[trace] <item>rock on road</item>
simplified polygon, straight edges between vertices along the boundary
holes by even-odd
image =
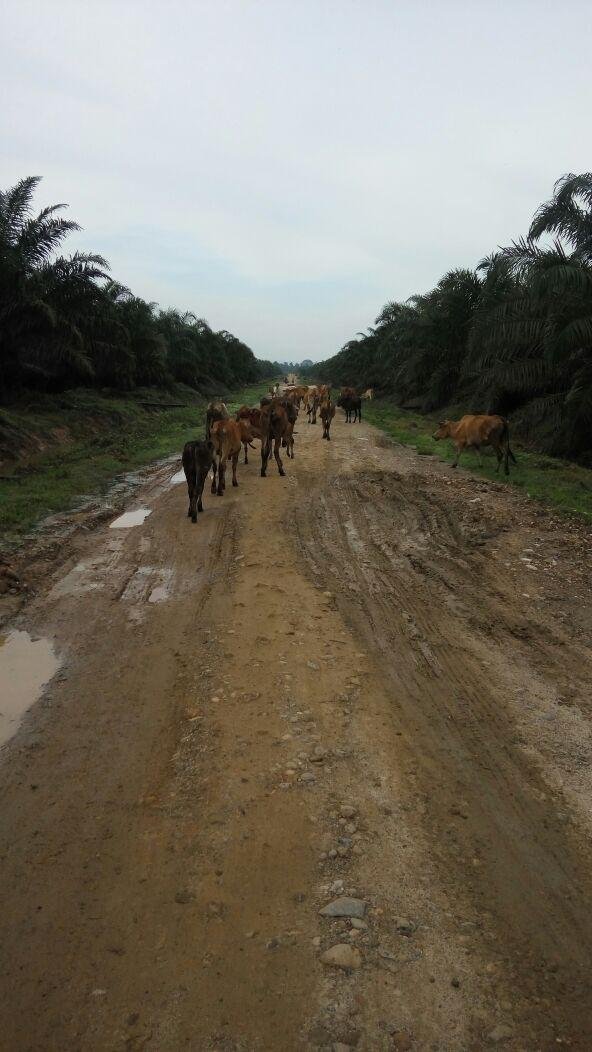
[[[62,666],[1,755],[1,1047],[12,1052],[357,1049],[591,1049],[590,955],[592,947],[592,805],[590,537],[584,528],[561,521],[506,486],[477,479],[389,442],[367,424],[346,426],[339,412],[329,443],[300,415],[295,461],[261,479],[257,454],[222,500],[205,492],[205,512],[194,527],[186,517],[186,487],[168,483],[174,467],[153,469],[135,500],[152,513],[131,529],[77,529],[30,568],[34,591],[17,625],[52,641]]]

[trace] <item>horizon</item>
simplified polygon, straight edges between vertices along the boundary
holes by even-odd
[[[66,245],[104,254],[116,279],[147,300],[195,312],[216,330],[228,329],[250,346],[257,358],[279,361],[325,360],[373,322],[384,303],[430,290],[449,269],[475,266],[482,257],[526,233],[533,214],[561,174],[590,168],[582,125],[592,102],[587,66],[592,10],[578,1],[550,10],[530,2],[476,5],[466,2],[393,5],[382,0],[365,7],[354,3],[248,5],[234,0],[222,4],[103,2],[98,8],[63,0],[58,6],[10,0],[4,5],[3,62],[7,92],[2,114],[5,187],[32,173],[43,176],[35,207],[67,200],[67,215],[84,227]]]

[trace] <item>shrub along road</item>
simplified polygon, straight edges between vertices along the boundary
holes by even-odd
[[[590,1049],[592,742],[590,732],[590,537],[586,526],[546,511],[513,488],[474,477],[391,442],[366,423],[346,427],[339,413],[328,444],[303,419],[297,424],[296,461],[260,480],[257,455],[222,500],[208,494],[197,526],[187,520],[185,488],[168,481],[177,464],[153,470],[134,501],[152,513],[132,529],[74,529],[51,557],[32,554],[27,571],[32,594],[16,626],[51,640],[62,666],[2,753],[1,845],[3,1042],[11,1049],[234,1050],[447,1048]],[[345,896],[358,901],[332,908],[349,916],[321,916],[319,910]]]

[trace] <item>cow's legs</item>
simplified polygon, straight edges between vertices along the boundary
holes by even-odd
[[[474,447],[477,453],[478,459],[478,463],[480,467],[483,467],[483,461],[481,447],[478,444]]]
[[[261,477],[266,477],[266,473],[267,465],[269,458],[271,450],[271,439],[267,439],[262,441],[261,450]]]
[[[219,461],[218,468],[218,480],[217,495],[222,496],[224,492],[225,484],[226,456],[221,456]]]
[[[212,476],[211,493],[214,494],[217,492],[217,462],[215,457],[212,464]]]
[[[197,512],[203,512],[203,507],[202,500],[203,492],[205,481],[207,477],[209,469],[204,469],[202,468],[200,472],[197,489]]]
[[[237,488],[238,484],[236,473],[237,466],[239,454],[240,450],[232,455],[232,485]]]
[[[460,446],[456,446],[456,451],[455,458],[453,462],[452,467],[455,468],[458,466],[459,458],[460,460],[461,451],[462,451]]]
[[[278,468],[280,476],[284,476],[285,474],[280,454],[280,437],[277,437],[274,442],[274,455]]]
[[[246,441],[244,444],[244,464],[248,464],[247,443]]]
[[[188,515],[194,523],[196,520],[195,504],[196,496],[196,483],[195,474],[193,473],[191,477],[187,479],[189,502]]]

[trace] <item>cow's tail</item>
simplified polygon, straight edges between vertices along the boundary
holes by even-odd
[[[506,475],[509,475],[509,460],[511,459],[515,465],[517,462],[510,445],[509,436],[509,423],[507,419],[503,418],[504,425],[501,438],[504,450],[504,471]]]

